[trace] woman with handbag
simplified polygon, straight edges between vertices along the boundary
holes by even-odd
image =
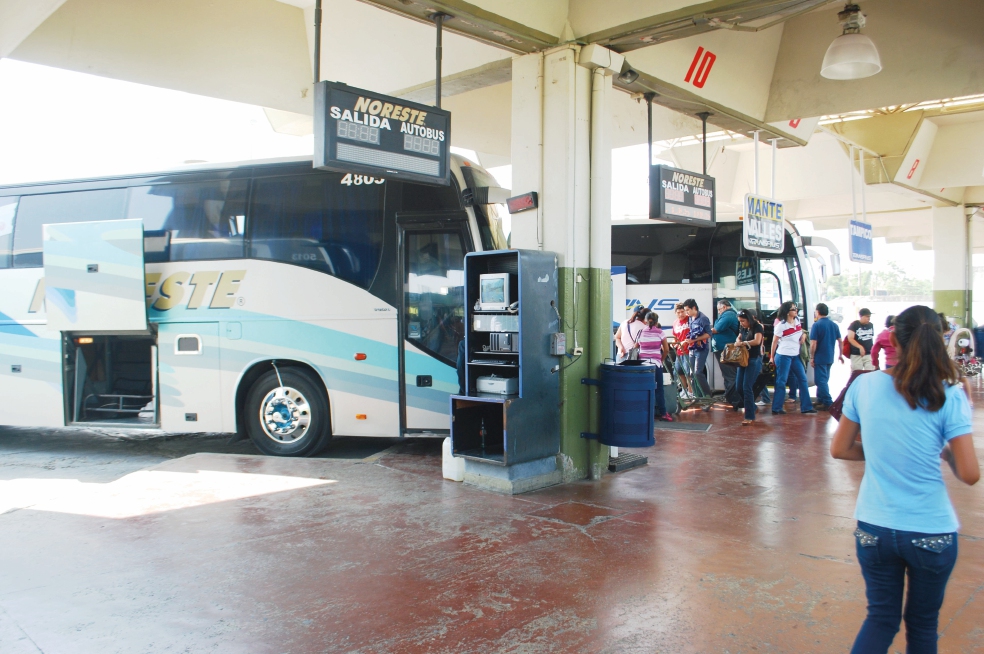
[[[777,315],[783,321],[776,325],[772,341],[771,357],[776,367],[775,393],[773,398],[772,415],[786,414],[783,405],[787,380],[800,391],[801,414],[817,414],[810,398],[806,373],[801,360],[801,346],[807,336],[797,316],[798,310],[794,302],[788,301],[781,305]]]
[[[643,318],[649,311],[646,307],[640,306],[627,320],[620,325],[614,336],[617,349],[617,364],[632,358],[638,358],[637,352],[639,335],[644,327]]]
[[[656,386],[655,409],[655,417],[659,420],[672,422],[672,418],[666,411],[664,391],[663,364],[664,357],[668,351],[668,344],[658,320],[658,315],[654,312],[650,311],[645,314],[643,321],[645,325],[639,336],[639,359],[648,361],[656,365],[655,376]]]
[[[971,486],[979,480],[980,470],[974,447],[971,409],[954,365],[946,354],[940,321],[930,308],[916,305],[898,315],[890,339],[898,351],[898,363],[891,370],[870,372],[857,378],[847,391],[842,417],[829,447],[833,458],[866,462],[853,517],[859,522],[854,533],[857,557],[866,586],[867,616],[855,640],[852,653],[876,654],[888,652],[904,617],[908,653],[934,654],[937,650],[939,612],[958,553],[958,521],[941,473],[941,459],[947,463],[959,480]]]
[[[747,352],[747,361],[746,365],[737,369],[736,386],[742,394],[744,409],[744,419],[741,425],[750,425],[754,423],[756,411],[756,399],[754,391],[754,385],[762,370],[762,346],[764,335],[764,328],[749,309],[742,309],[738,314],[740,329],[735,345],[744,348]]]

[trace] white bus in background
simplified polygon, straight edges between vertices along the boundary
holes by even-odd
[[[713,322],[717,316],[716,304],[719,299],[728,299],[737,310],[744,308],[753,309],[764,325],[768,351],[777,310],[783,301],[796,301],[805,329],[812,324],[814,307],[822,298],[821,284],[827,268],[822,268],[819,280],[809,259],[819,256],[806,248],[811,238],[800,236],[793,226],[786,222],[786,238],[784,252],[776,255],[747,251],[742,246],[742,222],[719,222],[715,227],[701,228],[648,220],[614,221],[612,227],[612,265],[626,267],[625,300],[627,315],[641,305],[656,311],[663,326],[671,326],[675,319],[674,306],[688,298],[695,299],[699,307]],[[741,259],[756,259],[757,273],[740,285],[738,267]],[[710,382],[716,391],[724,388],[718,363],[710,366]],[[839,275],[839,254],[834,250],[831,254],[831,270]],[[813,384],[811,367],[808,371],[809,382]]]
[[[323,449],[333,435],[386,437],[448,434],[449,395],[458,392],[455,359],[463,328],[463,257],[469,251],[505,248],[497,205],[473,204],[472,199],[507,195],[484,170],[454,155],[451,187],[428,186],[313,170],[310,159],[199,168],[158,174],[0,187],[0,424],[39,427],[98,425],[157,427],[167,432],[235,432],[247,434],[263,453],[306,457]]]

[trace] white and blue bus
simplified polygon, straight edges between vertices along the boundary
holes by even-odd
[[[503,195],[491,174],[454,155],[451,187],[428,186],[313,170],[310,159],[252,163],[143,175],[0,187],[0,424],[41,427],[106,425],[159,428],[166,432],[223,432],[247,434],[263,453],[307,457],[320,451],[333,436],[447,435],[449,395],[457,392],[456,353],[463,331],[463,257],[471,251],[505,248],[498,205],[482,203]]]
[[[719,299],[728,299],[736,309],[751,308],[762,322],[766,333],[766,353],[770,345],[776,312],[784,300],[796,301],[805,329],[812,324],[814,307],[822,298],[827,266],[822,267],[818,278],[809,259],[817,259],[818,254],[806,249],[811,239],[800,235],[790,223],[786,222],[784,252],[775,254],[747,251],[742,246],[742,222],[721,222],[713,227],[697,227],[646,220],[612,222],[612,265],[626,268],[625,294],[627,315],[641,305],[656,311],[663,325],[673,325],[674,305],[692,297],[713,322],[716,318],[716,304]],[[711,386],[718,391],[724,388],[718,363],[711,357],[708,361]],[[839,272],[839,254],[835,250],[831,252],[831,269]],[[826,247],[834,247],[824,239],[812,239]],[[812,368],[808,368],[808,378],[812,386]]]

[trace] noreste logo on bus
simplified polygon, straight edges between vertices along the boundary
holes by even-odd
[[[164,312],[184,304],[187,309],[228,309],[243,304],[243,297],[236,294],[246,274],[246,270],[226,270],[224,271],[198,271],[191,273],[184,271],[173,272],[165,277],[162,272],[145,272],[146,296],[147,307]],[[42,309],[45,297],[45,280],[43,276],[38,282],[27,313],[36,313]]]
[[[647,303],[638,299],[626,299],[626,311],[635,311],[638,307],[645,306],[650,310],[673,310],[676,304],[682,301],[680,298],[652,298]]]
[[[148,272],[145,274],[147,306],[159,311],[165,311],[181,305],[187,295],[186,309],[201,309],[210,288],[214,287],[207,309],[223,309],[232,308],[237,302],[236,293],[246,274],[246,270],[227,270],[225,271],[197,271],[192,274],[185,271],[174,272],[161,281],[162,273]]]

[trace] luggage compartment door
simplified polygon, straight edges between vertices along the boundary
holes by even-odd
[[[220,358],[219,343],[219,323],[215,322],[200,323],[159,323],[158,344],[159,408],[161,429],[170,432],[223,432]]]
[[[43,258],[45,273],[45,299],[48,330],[53,331],[143,331],[147,329],[147,314],[142,220],[136,219],[55,224],[43,225]]]

